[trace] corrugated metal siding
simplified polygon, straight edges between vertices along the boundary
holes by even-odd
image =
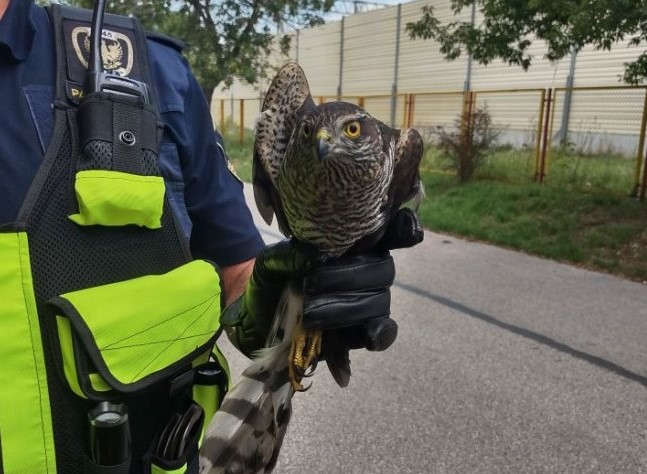
[[[531,57],[531,66],[526,72],[519,66],[511,65],[501,60],[496,60],[485,66],[474,61],[472,73],[472,89],[477,90],[500,89],[547,88],[564,86],[569,73],[570,55],[557,62],[552,62],[545,58],[547,49],[544,41],[538,40],[531,35],[527,38],[532,42],[526,53]],[[480,24],[483,20],[482,14],[477,11],[475,19],[475,24]]]
[[[511,144],[516,146],[531,147],[535,146],[542,102],[541,90],[532,90],[528,91],[508,92],[476,92],[475,97],[475,108],[486,109],[492,118],[492,128],[500,131],[500,144]],[[561,115],[561,110],[554,110],[556,121]]]
[[[258,97],[263,89],[262,85],[251,85],[243,82],[236,78],[233,83],[229,88],[225,88],[225,86],[218,86],[215,90],[213,96],[215,98],[221,99],[240,98],[253,98]]]
[[[413,122],[417,128],[426,129],[430,130],[436,127],[441,126],[445,128],[453,128],[463,109],[464,95],[461,91],[456,93],[420,94],[415,95],[414,107]]]
[[[645,91],[641,88],[635,89],[607,90],[574,90],[571,108],[571,123],[570,128],[573,130],[604,131],[623,134],[628,133],[638,133],[641,123]]]
[[[645,88],[634,89],[598,90],[574,90],[569,123],[569,140],[575,148],[590,153],[613,153],[634,154],[637,150],[645,96]]]
[[[372,97],[366,98],[364,103],[364,107],[372,116],[385,123],[390,125],[391,105],[392,100],[390,96],[381,96],[379,97]],[[396,115],[396,120],[398,118]]]
[[[215,97],[212,99],[211,110],[214,125],[219,129],[223,129],[228,123],[239,124],[241,115],[241,100],[229,98]],[[249,98],[242,100],[243,106],[243,122],[246,127],[252,129],[260,111],[260,98]]]
[[[298,55],[300,64],[306,73],[313,95],[336,95],[339,75],[341,21],[299,31],[299,50]]]
[[[614,46],[610,51],[602,50],[595,50],[592,46],[588,46],[578,53],[576,65],[575,78],[575,87],[602,86],[616,86],[622,84],[621,79],[624,69],[624,63],[635,60],[644,50],[644,45],[642,48],[630,47],[628,41],[623,41]]]
[[[416,127],[427,130],[439,125],[450,127],[462,111],[463,91],[467,73],[467,59],[463,57],[448,63],[438,51],[438,44],[431,40],[411,40],[406,30],[407,23],[419,19],[423,5],[432,4],[436,15],[442,22],[470,20],[470,8],[455,16],[451,8],[451,0],[419,0],[401,4],[400,53],[397,79],[398,93],[395,110],[391,111],[391,92],[393,84],[396,48],[398,7],[394,6],[348,17],[344,20],[343,47],[342,94],[344,100],[357,103],[363,97],[365,107],[372,115],[389,124],[393,113],[396,127],[403,125],[406,119],[405,93],[416,93],[413,119]],[[544,58],[545,48],[541,41],[535,41],[530,50],[534,62],[526,73],[519,67],[497,62],[485,66],[474,63],[472,67],[471,88],[477,92],[477,107],[487,104],[494,121],[515,144],[527,144],[535,138],[540,106],[538,89],[525,92],[483,92],[498,90],[560,88],[566,85],[570,64],[570,56],[554,64]],[[567,139],[577,145],[586,142],[589,150],[601,149],[606,141],[630,153],[639,132],[645,93],[643,89],[630,90],[574,91]],[[268,60],[277,67],[289,59],[298,59],[305,71],[315,100],[335,100],[339,86],[340,50],[342,39],[342,22],[336,22],[292,33],[292,48],[288,56],[280,54],[277,46]],[[596,51],[590,46],[577,54],[574,87],[593,86],[617,86],[623,71],[623,64],[634,59],[642,52],[641,48],[629,47],[627,41],[618,44],[610,51]],[[230,97],[255,99],[245,106],[245,125],[251,127],[258,111],[258,99],[269,83],[269,78],[255,87],[237,82],[227,91],[215,90],[213,109],[215,122],[220,123],[220,98],[226,99],[225,116],[236,124],[239,120],[239,103]],[[558,137],[563,117],[565,90],[560,90],[553,105],[553,134]],[[453,90],[455,94],[437,94]],[[589,137],[597,133],[596,142]]]
[[[421,8],[427,4],[433,4],[435,8],[434,13],[443,22],[455,20],[469,20],[470,16],[469,12],[463,12],[460,16],[455,17],[450,7],[450,0],[423,0],[402,4],[401,36],[400,65],[398,75],[398,91],[406,92],[463,91],[467,70],[467,61],[465,57],[461,57],[454,61],[449,62],[444,60],[438,49],[438,43],[432,40],[411,40],[405,30],[407,22],[413,22],[421,18]]]
[[[546,51],[544,42],[535,40],[529,48],[529,53],[532,57],[532,64],[526,72],[520,66],[510,65],[499,60],[486,65],[477,63],[473,64],[471,85],[473,90],[542,88],[561,87],[565,86],[570,67],[570,56],[553,63],[544,58]]]
[[[381,94],[390,91],[393,81],[396,36],[397,14],[397,7],[388,7],[380,10],[351,16],[346,18],[344,22],[344,47],[342,95],[358,95]]]

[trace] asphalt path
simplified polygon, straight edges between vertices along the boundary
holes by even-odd
[[[293,417],[275,473],[417,473],[647,473],[647,285],[428,231],[423,243],[412,249],[394,251],[398,275],[392,293],[392,314],[399,324],[399,338],[386,353],[352,352],[353,375],[348,389],[338,389],[323,365],[318,369],[310,392],[295,395]],[[277,228],[266,226],[254,215],[267,243],[280,239]],[[226,346],[235,373],[242,371],[247,361]],[[256,211],[249,188],[245,189],[252,210]]]

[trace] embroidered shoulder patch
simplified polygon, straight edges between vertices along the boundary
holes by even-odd
[[[243,183],[243,181],[238,175],[233,164],[229,158],[223,146],[219,143],[217,145],[221,150],[226,163],[226,165],[228,169],[235,178],[241,183]]]

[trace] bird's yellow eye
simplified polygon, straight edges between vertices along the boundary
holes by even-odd
[[[348,138],[355,139],[359,137],[361,132],[361,127],[359,121],[355,120],[344,125],[343,132]]]

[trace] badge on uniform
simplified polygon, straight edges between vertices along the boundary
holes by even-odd
[[[103,66],[105,71],[124,77],[129,75],[132,70],[134,60],[132,43],[129,37],[122,33],[105,29],[102,32],[102,42],[101,53],[103,61]],[[88,63],[90,48],[90,27],[76,26],[71,33],[73,47],[79,61],[87,69]]]
[[[90,37],[91,29],[89,24],[84,22],[70,19],[64,19],[64,28],[68,68],[67,93],[69,99],[77,105],[84,96],[84,87],[90,53]],[[102,30],[102,37],[101,54],[103,61],[103,67],[105,71],[117,76],[127,77],[137,80],[141,80],[141,71],[140,58],[136,57],[133,44],[134,38],[134,31],[111,26]]]

